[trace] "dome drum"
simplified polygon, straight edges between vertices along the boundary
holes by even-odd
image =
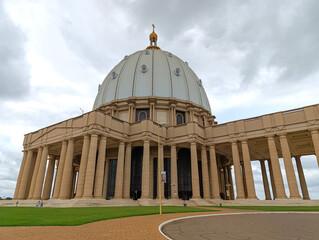
[[[118,100],[114,100],[108,103],[102,105],[96,110],[100,110],[107,114],[108,114],[123,121],[130,123],[140,121],[145,119],[149,119],[153,121],[161,123],[165,123],[169,126],[174,126],[177,124],[181,124],[191,122],[196,122],[203,127],[208,126],[212,126],[216,124],[214,120],[215,116],[211,115],[209,111],[202,106],[189,101],[186,101],[174,98],[152,97],[133,97],[131,98],[122,99]],[[178,122],[178,113],[184,114],[184,118],[182,122]],[[145,114],[140,119],[139,112],[144,110]]]

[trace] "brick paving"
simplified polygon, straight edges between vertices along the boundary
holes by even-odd
[[[188,216],[222,213],[221,212],[202,212],[200,213],[186,213],[172,214],[156,215],[133,217],[115,219],[91,223],[78,226],[61,226],[39,227],[0,227],[0,240],[15,239],[33,239],[31,240],[44,239],[48,240],[52,239],[56,240],[75,239],[137,239],[167,239],[162,236],[158,230],[158,226],[162,223],[170,219]],[[243,210],[222,209],[223,213],[239,212],[243,212]]]
[[[174,221],[165,225],[162,229],[165,234],[175,240],[189,240],[203,240],[212,239],[216,240],[223,239],[268,239],[277,240],[307,239],[311,240],[315,239],[319,239],[319,229],[318,225],[319,219],[319,214],[305,213],[259,213],[257,214],[227,215],[202,217],[185,219]]]

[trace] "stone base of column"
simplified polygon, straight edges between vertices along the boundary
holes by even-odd
[[[290,196],[289,199],[301,199],[301,197],[299,196]]]
[[[282,200],[289,199],[287,197],[277,197],[273,200]]]
[[[253,199],[260,200],[256,197],[258,196],[248,196],[247,199]]]
[[[239,196],[241,197],[236,197],[236,201],[238,199],[246,199],[246,197],[243,197]]]
[[[223,200],[219,197],[214,197],[216,198],[212,198],[210,199],[217,200]]]
[[[93,196],[83,196],[82,199],[93,199]]]
[[[201,196],[192,196],[191,199],[202,199]]]

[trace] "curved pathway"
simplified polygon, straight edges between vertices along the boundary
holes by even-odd
[[[218,214],[214,216],[207,216],[175,220],[163,225],[162,230],[164,234],[172,239],[177,240],[183,239],[184,240],[190,239],[194,240],[221,239],[276,239],[281,240],[296,239],[319,239],[319,229],[318,225],[319,219],[319,213],[291,212],[261,212],[257,213],[226,214],[222,215]]]
[[[204,215],[211,214],[235,212],[243,212],[245,210],[225,209],[216,208],[216,210],[223,210],[220,212],[206,212],[170,214],[156,215],[122,218],[97,222],[86,224],[79,226],[55,226],[47,227],[49,226],[37,227],[0,227],[0,240],[13,239],[31,239],[35,240],[39,239],[52,240],[50,239],[59,240],[63,240],[67,239],[70,240],[74,239],[78,240],[85,239],[92,239],[96,240],[103,239],[150,239],[154,240],[161,239],[165,239],[158,230],[158,226],[162,223],[168,220],[187,216]]]

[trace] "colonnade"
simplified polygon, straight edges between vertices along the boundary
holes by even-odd
[[[247,139],[238,141],[236,140],[230,142],[231,144],[236,186],[237,199],[245,198],[249,198],[253,199],[256,198],[256,194],[251,166],[250,162],[251,162]],[[267,159],[268,163],[269,172],[273,195],[273,199],[286,199],[287,197],[285,190],[284,183],[279,162],[278,154],[275,141],[276,135],[266,135],[270,159]],[[282,134],[278,136],[284,164],[290,196],[288,197],[297,199],[301,197],[299,193],[297,181],[292,161],[292,158],[286,134]],[[294,156],[296,163],[303,199],[309,199],[309,195],[302,167],[300,160],[300,156]],[[271,200],[271,197],[268,179],[265,164],[265,159],[260,159],[260,164],[266,200]],[[319,144],[319,138],[318,131],[311,131],[314,148],[318,150]],[[242,162],[240,161],[241,157],[239,154],[239,146],[241,146],[242,152]],[[317,160],[318,156],[316,152]]]
[[[49,199],[52,194],[52,199],[70,199],[74,197],[74,193],[76,188],[75,198],[105,198],[105,189],[108,171],[106,162],[107,136],[92,133],[83,135],[83,143],[81,153],[81,160],[78,172],[77,183],[75,179],[75,170],[73,166],[75,139],[62,140],[60,156],[49,155],[50,145],[41,146],[37,149],[32,149],[24,151],[23,157],[14,196],[15,199]],[[191,141],[189,143],[191,166],[192,199],[200,198],[200,185],[198,161],[198,153],[199,151],[202,167],[203,198],[208,199],[219,199],[221,191],[226,193],[226,199],[234,199],[234,190],[230,165],[223,166],[218,162],[215,145],[211,143],[207,146]],[[248,139],[229,141],[234,169],[237,199],[256,199],[256,193],[251,164]],[[118,146],[115,188],[114,198],[118,199],[125,198],[130,198],[131,162],[132,143],[121,141]],[[273,195],[274,199],[283,199],[287,198],[280,166],[275,139],[275,135],[266,135],[269,152],[268,166]],[[296,177],[293,166],[291,153],[286,135],[282,134],[278,136],[286,173],[289,190],[291,198],[300,198]],[[146,138],[143,142],[142,190],[141,198],[148,199],[152,198],[152,189],[151,172],[153,167],[150,151],[151,141]],[[178,198],[178,182],[177,159],[177,145],[170,145],[171,173],[171,183],[176,184],[171,189],[171,198]],[[309,195],[299,156],[294,156],[296,163],[303,199],[309,199]],[[270,188],[264,159],[260,159],[260,163],[266,200],[271,200]],[[315,129],[311,134],[317,160],[319,153],[319,133]],[[161,167],[160,171],[164,171],[164,146],[160,145],[161,157],[160,162]],[[56,161],[58,164],[57,170],[54,174]],[[164,189],[162,188],[161,194],[164,198]],[[55,175],[55,180],[53,185],[53,175]]]

